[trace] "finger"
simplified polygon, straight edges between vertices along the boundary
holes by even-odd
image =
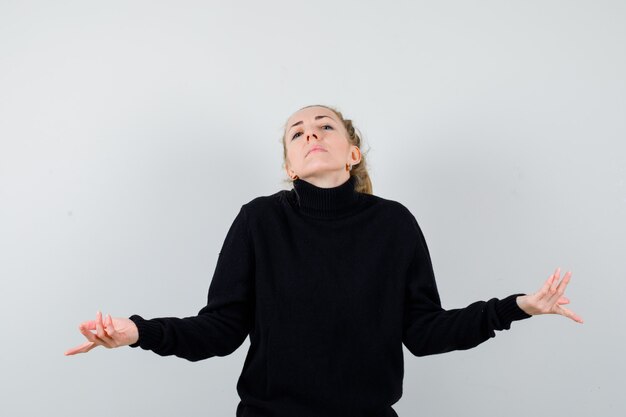
[[[96,333],[99,338],[103,339],[105,336],[103,328],[104,327],[102,321],[102,314],[99,310],[96,315]]]
[[[64,354],[67,356],[73,355],[79,353],[83,353],[87,352],[97,345],[91,342],[85,342],[83,344],[73,348],[67,350]]]
[[[554,274],[554,276],[550,289],[550,293],[551,295],[556,293],[560,278],[560,267],[558,267]]]
[[[111,314],[107,314],[105,322],[105,331],[108,336],[112,338],[116,331],[113,325],[112,319],[110,315]]]
[[[97,339],[96,343],[104,346],[108,348],[114,347],[114,341],[105,333],[104,328],[104,324],[102,320],[102,313],[98,310],[96,318],[96,333]]]
[[[91,342],[86,342],[82,344],[73,348],[71,348],[65,351],[64,354],[64,355],[68,356],[73,355],[77,353],[79,353],[87,347],[93,343]]]
[[[583,323],[583,319],[572,311],[564,307],[559,307],[559,311],[558,313],[575,321],[582,324]]]
[[[552,274],[544,283],[544,284],[537,294],[540,298],[546,296],[548,293],[553,281],[555,277],[555,274]]]
[[[569,304],[570,302],[569,298],[565,297],[566,296],[561,296],[557,302],[557,304]]]
[[[555,293],[553,293],[549,299],[549,304],[553,304],[557,303],[558,299],[562,296],[571,278],[571,273],[569,270],[563,277],[563,278],[559,283],[556,288]]]
[[[565,291],[565,289],[571,280],[572,273],[571,271],[567,271],[563,277],[560,284],[559,283],[559,288],[560,290],[562,286],[562,290]]]
[[[91,320],[83,322],[79,325],[79,326],[89,330],[95,330],[96,328],[96,324],[95,320]]]
[[[91,342],[95,343],[97,339],[95,334],[90,331],[88,327],[81,324],[79,327],[80,332]]]

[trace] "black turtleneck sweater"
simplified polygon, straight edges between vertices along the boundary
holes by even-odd
[[[295,180],[293,189],[255,198],[242,206],[225,238],[208,292],[207,304],[195,316],[183,318],[166,317],[147,320],[137,315],[130,316],[140,331],[137,346],[163,356],[173,355],[193,361],[231,354],[250,336],[250,346],[236,387],[241,400],[236,411],[237,417],[387,417],[398,416],[391,406],[401,398],[403,377],[403,344],[413,355],[421,356],[471,348],[494,336],[494,330],[509,329],[512,321],[530,317],[517,306],[515,294],[500,300],[478,301],[464,308],[447,310],[442,308],[425,239],[415,218],[402,203],[372,195],[356,192],[354,178],[332,188],[321,188],[301,179]]]

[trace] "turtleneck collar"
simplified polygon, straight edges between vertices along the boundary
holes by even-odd
[[[334,187],[328,188],[322,188],[304,180],[299,178],[293,181],[293,188],[289,193],[290,199],[301,213],[311,216],[329,218],[342,216],[350,212],[355,209],[359,200],[360,193],[355,190],[355,178],[351,176],[344,183]]]

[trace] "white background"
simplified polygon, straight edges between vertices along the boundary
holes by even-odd
[[[474,301],[536,291],[557,266],[574,273],[567,291],[573,309],[585,319],[583,326],[559,316],[539,316],[520,322],[474,349],[416,359],[405,349],[404,397],[394,406],[400,417],[477,415],[486,416],[624,416],[623,392],[625,327],[622,303],[626,287],[626,13],[623,1],[320,1],[36,2],[0,1],[0,241],[1,415],[6,416],[234,416],[239,399],[235,388],[250,340],[230,356],[194,363],[137,349],[96,349],[85,355],[65,357],[63,351],[84,341],[76,326],[100,310],[123,318],[135,313],[149,317],[194,315],[203,305],[223,239],[242,203],[285,188],[280,139],[286,118],[304,105],[325,104],[337,107],[363,134],[375,195],[403,202],[417,218],[429,244],[444,308],[462,307]]]

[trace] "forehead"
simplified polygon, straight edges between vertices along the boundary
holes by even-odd
[[[324,115],[331,117],[335,120],[337,119],[334,113],[330,110],[324,107],[315,106],[299,110],[291,116],[289,118],[287,121],[287,129],[293,124],[300,121],[305,120],[312,120],[315,116]]]

